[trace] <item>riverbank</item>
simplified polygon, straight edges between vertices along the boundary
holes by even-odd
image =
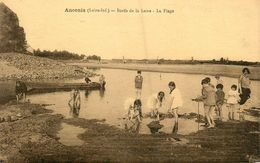
[[[248,67],[249,68],[251,72],[250,77],[252,80],[260,80],[260,67],[241,66],[233,65],[227,65],[205,64],[200,64],[192,65],[184,64],[172,65],[144,64],[132,64],[128,63],[124,64],[118,63],[109,63],[111,62],[101,64],[97,63],[74,62],[73,62],[67,63],[69,65],[75,65],[90,68],[103,68],[116,69],[137,70],[153,72],[175,73],[197,74],[213,75],[214,76],[217,74],[228,77],[238,78],[241,74],[244,67]]]
[[[85,71],[85,70],[78,66],[68,65],[62,62],[50,59],[23,54],[17,53],[0,53],[0,80],[13,79],[32,80],[53,79],[76,78],[81,78],[85,76],[91,76],[95,75],[93,73],[89,71]]]
[[[15,115],[20,114],[21,118],[14,121],[0,123],[0,160],[11,162],[106,162],[138,162],[142,161],[151,162],[170,162],[174,161],[183,162],[191,161],[198,162],[241,162],[251,160],[259,160],[259,158],[255,158],[259,151],[258,144],[259,146],[259,124],[252,122],[233,122],[217,123],[216,128],[203,130],[193,134],[187,135],[179,135],[175,136],[167,134],[143,135],[128,133],[115,127],[107,125],[101,120],[88,120],[80,118],[74,118],[64,119],[62,115],[56,114],[51,114],[50,110],[46,109],[43,105],[26,103],[17,105],[14,101],[0,107],[1,114],[10,114]],[[83,145],[77,146],[67,146],[60,143],[57,134],[61,128],[61,123],[78,126],[86,130],[84,133],[79,135],[79,138],[84,141]]]

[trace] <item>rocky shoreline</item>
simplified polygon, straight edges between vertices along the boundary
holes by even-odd
[[[94,73],[87,71],[86,71],[81,67],[73,65],[68,65],[59,61],[54,60],[46,58],[38,57],[30,55],[23,54],[17,53],[1,53],[0,56],[0,80],[8,80],[17,79],[28,80],[49,79],[53,79],[76,78],[81,78],[85,76],[92,76],[95,74]]]

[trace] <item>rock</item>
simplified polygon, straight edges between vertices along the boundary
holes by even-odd
[[[11,116],[11,121],[17,121],[19,119],[15,116]]]
[[[8,116],[4,117],[5,122],[10,122],[11,120],[11,116]]]
[[[157,133],[159,130],[160,129],[164,126],[162,125],[161,125],[159,121],[153,121],[147,125],[149,128],[152,134],[153,133]]]

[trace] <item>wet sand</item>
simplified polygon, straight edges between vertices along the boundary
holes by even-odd
[[[17,105],[13,102],[1,106],[0,111],[7,113],[10,112],[20,113],[23,118],[12,122],[4,122],[0,123],[1,132],[0,133],[0,159],[4,161],[15,162],[97,162],[138,162],[142,161],[153,162],[193,161],[208,162],[241,162],[251,160],[260,160],[256,157],[259,152],[259,123],[253,122],[217,122],[216,128],[206,129],[190,135],[179,135],[175,136],[167,134],[141,135],[125,132],[125,131],[106,124],[101,120],[89,120],[77,118],[64,119],[62,115],[56,114],[50,114],[51,111],[38,104],[21,104]],[[77,126],[87,130],[78,136],[84,143],[79,146],[67,146],[60,143],[58,135],[62,123]],[[175,139],[177,136],[181,141]]]
[[[108,63],[104,64],[92,63],[78,62],[74,62],[72,63],[66,63],[69,65],[74,65],[86,67],[91,68],[103,68],[116,69],[137,70],[153,72],[175,73],[197,74],[214,75],[218,74],[222,76],[238,78],[242,74],[242,70],[244,67],[248,67],[249,68],[251,72],[250,77],[252,80],[260,80],[260,67],[244,66],[232,65],[227,65],[205,64],[199,64],[191,65],[187,64],[167,65],[161,64],[163,65],[153,64],[134,64],[128,63],[124,64],[118,63]]]

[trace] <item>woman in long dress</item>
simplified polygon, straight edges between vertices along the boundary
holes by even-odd
[[[240,100],[239,104],[242,105],[246,103],[246,102],[250,97],[251,91],[250,87],[251,83],[249,76],[250,72],[248,68],[244,68],[242,71],[243,74],[240,77],[238,81],[238,86],[241,100]]]

